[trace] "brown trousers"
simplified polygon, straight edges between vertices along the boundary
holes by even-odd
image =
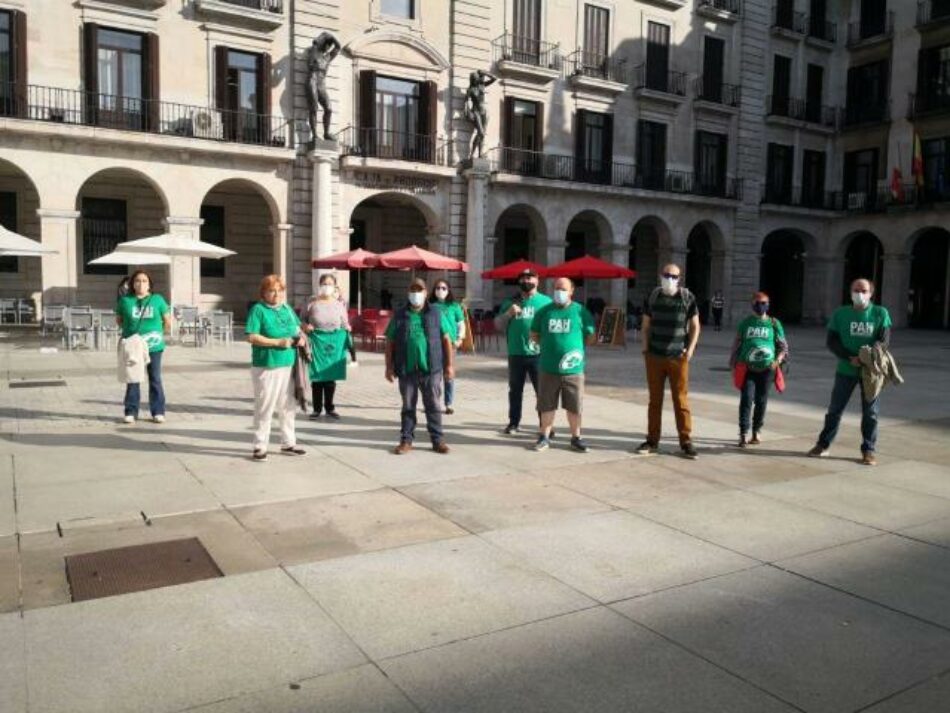
[[[692,426],[687,392],[688,388],[689,363],[685,356],[677,358],[661,357],[648,352],[645,356],[646,374],[649,396],[647,441],[656,445],[660,441],[665,383],[667,378],[669,379],[680,446],[690,442]]]

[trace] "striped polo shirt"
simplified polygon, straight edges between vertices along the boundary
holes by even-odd
[[[686,348],[688,320],[698,313],[696,301],[692,293],[684,288],[680,288],[676,294],[668,296],[658,287],[646,300],[643,313],[651,318],[648,349],[651,354],[666,357],[679,357]]]

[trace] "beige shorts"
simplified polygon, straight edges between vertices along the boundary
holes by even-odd
[[[539,412],[549,412],[557,410],[559,400],[562,407],[570,413],[580,414],[582,410],[584,383],[584,374],[560,375],[546,373],[542,371],[539,375],[538,393],[537,398]]]

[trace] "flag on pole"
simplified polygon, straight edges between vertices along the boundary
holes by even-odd
[[[921,145],[919,134],[915,130],[914,135],[912,165],[912,174],[915,180],[915,184],[919,188],[923,187],[924,183],[924,169]]]

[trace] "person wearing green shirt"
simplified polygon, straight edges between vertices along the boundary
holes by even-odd
[[[151,292],[152,282],[148,273],[139,269],[129,278],[130,292],[118,298],[115,310],[117,323],[124,339],[136,334],[143,338],[149,350],[149,362],[146,367],[149,384],[149,408],[153,422],[164,423],[166,402],[161,373],[162,358],[165,347],[164,333],[170,330],[171,316],[169,307],[162,295]],[[141,396],[140,383],[127,383],[124,401],[124,423],[134,423],[139,414]]]
[[[449,452],[442,429],[442,411],[438,403],[443,379],[454,379],[454,352],[451,338],[452,326],[441,312],[428,303],[426,283],[417,277],[411,283],[408,290],[408,304],[395,312],[386,329],[385,377],[391,384],[397,379],[402,402],[400,442],[392,451],[399,456],[411,450],[417,421],[416,412],[420,391],[422,396],[427,426],[433,449],[436,453],[445,454]]]
[[[509,402],[508,423],[503,432],[508,435],[518,433],[522,416],[523,393],[526,379],[530,380],[537,400],[539,351],[538,345],[530,339],[530,327],[537,311],[551,303],[551,299],[538,291],[538,274],[534,269],[526,268],[518,275],[519,293],[514,297],[503,302],[495,322],[496,328],[506,334],[508,363],[508,396]]]
[[[731,354],[730,365],[734,368],[739,364],[744,365],[745,375],[741,388],[739,411],[739,447],[744,448],[749,444],[756,445],[761,442],[760,435],[764,422],[769,390],[775,371],[787,357],[788,347],[783,327],[780,321],[769,315],[770,300],[766,293],[758,292],[753,295],[752,308],[753,313],[739,323]],[[751,421],[752,440],[746,440]]]
[[[456,301],[446,280],[440,279],[434,283],[433,294],[435,299],[431,303],[432,307],[436,308],[448,321],[450,328],[450,336],[454,349],[458,350],[461,346],[466,334],[466,328],[464,311],[460,303]],[[455,378],[445,380],[444,387],[444,402],[445,406],[444,413],[451,416],[454,412],[453,408],[455,389]]]
[[[871,466],[876,465],[875,450],[878,432],[879,397],[867,400],[863,391],[858,354],[862,346],[871,346],[879,342],[887,347],[890,338],[891,318],[886,308],[873,303],[874,285],[870,280],[860,278],[853,281],[850,288],[852,304],[837,308],[828,323],[827,346],[838,358],[837,367],[829,407],[825,417],[824,426],[815,445],[808,453],[813,457],[822,457],[827,455],[839,428],[841,417],[856,387],[861,388],[862,417],[861,422],[862,441],[861,445],[862,463]]]
[[[569,278],[561,277],[554,282],[554,301],[537,311],[531,324],[530,337],[539,347],[540,354],[539,365],[538,401],[541,416],[541,428],[534,450],[546,450],[550,445],[550,434],[559,400],[566,411],[571,433],[570,447],[577,452],[588,452],[588,447],[581,437],[581,418],[584,382],[585,356],[585,345],[592,343],[595,337],[595,326],[591,313],[582,305],[573,301],[574,284]]]
[[[278,275],[269,275],[262,279],[259,292],[260,298],[250,309],[246,321],[245,332],[252,347],[252,365],[251,372],[255,400],[254,413],[253,460],[266,461],[273,415],[275,411],[279,414],[281,437],[281,452],[290,455],[303,455],[305,450],[297,446],[295,431],[295,416],[296,406],[292,373],[295,361],[295,346],[302,338],[300,320],[285,300],[285,282]]]

